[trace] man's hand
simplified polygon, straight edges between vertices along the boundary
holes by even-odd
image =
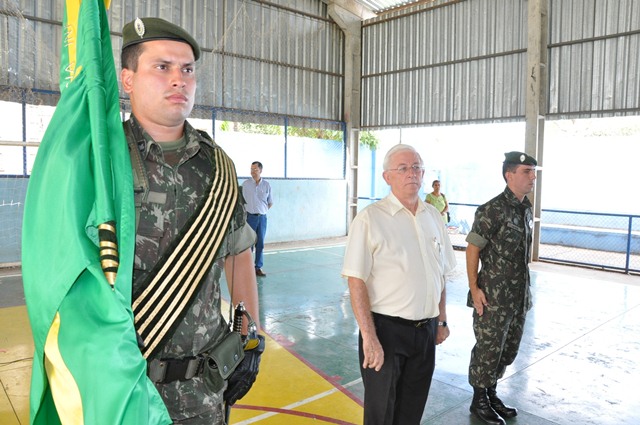
[[[484,307],[489,306],[484,293],[481,289],[476,287],[476,288],[470,290],[473,301],[474,307],[479,316],[482,316],[484,311]]]
[[[473,301],[473,305],[478,315],[482,316],[484,312],[484,307],[489,306],[485,295],[478,285],[478,269],[480,261],[480,254],[481,248],[469,242],[466,251],[466,260],[467,270],[470,292]]]
[[[447,326],[441,326],[437,325],[436,345],[442,344],[441,343],[443,342],[449,337],[450,333],[449,327]]]
[[[363,347],[364,353],[363,368],[373,368],[376,372],[380,370],[384,363],[384,351],[376,335],[366,339],[363,338]]]

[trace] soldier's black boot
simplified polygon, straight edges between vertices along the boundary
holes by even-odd
[[[500,399],[497,395],[496,390],[496,384],[494,386],[487,388],[487,393],[491,406],[502,418],[507,419],[517,416],[517,409],[513,407],[505,405]]]
[[[474,394],[470,408],[470,412],[475,415],[486,424],[491,425],[506,425],[506,423],[502,417],[491,407],[487,393],[487,389],[474,387]]]

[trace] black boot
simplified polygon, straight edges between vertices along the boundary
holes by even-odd
[[[517,409],[513,407],[505,405],[500,399],[497,395],[496,390],[496,384],[491,387],[487,388],[487,393],[490,403],[491,407],[502,417],[506,419],[512,418],[517,416]]]
[[[506,423],[491,406],[487,393],[487,389],[474,387],[474,394],[470,408],[470,412],[475,415],[486,424],[491,425],[506,425]]]

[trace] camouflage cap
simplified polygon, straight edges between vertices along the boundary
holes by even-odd
[[[193,51],[195,60],[199,59],[201,51],[199,46],[195,39],[186,31],[180,27],[165,20],[160,18],[146,17],[148,18],[137,18],[133,21],[126,24],[123,29],[123,42],[122,49],[132,45],[148,41],[157,40],[172,40],[184,42],[190,45]]]
[[[504,153],[505,157],[504,164],[526,165],[537,166],[537,162],[535,158],[525,153],[516,151]]]

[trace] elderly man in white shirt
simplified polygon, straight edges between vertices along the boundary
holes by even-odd
[[[445,227],[437,209],[421,200],[419,194],[424,174],[423,162],[417,151],[409,145],[399,144],[390,149],[383,160],[383,176],[392,192],[385,198],[368,206],[357,215],[350,227],[342,272],[348,279],[352,307],[360,329],[359,352],[364,389],[364,425],[418,425],[425,407],[435,366],[435,345],[443,342],[449,335],[446,319],[446,297],[445,276],[457,266],[453,249]]]

